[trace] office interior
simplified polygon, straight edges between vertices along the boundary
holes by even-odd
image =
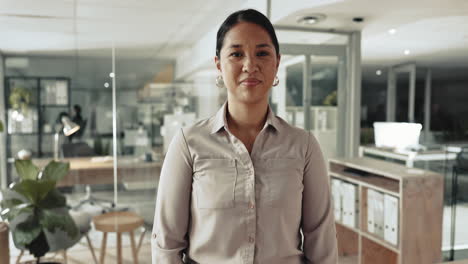
[[[271,90],[270,105],[276,114],[293,125],[311,131],[319,141],[329,165],[331,185],[339,234],[351,248],[340,248],[340,263],[370,263],[376,259],[384,261],[372,263],[423,263],[408,255],[403,238],[411,235],[411,229],[403,228],[405,205],[414,199],[405,196],[405,183],[415,177],[396,175],[399,170],[440,180],[438,187],[422,181],[428,207],[439,208],[426,216],[435,222],[434,243],[440,249],[437,263],[468,259],[468,89],[468,2],[462,0],[446,1],[429,0],[407,1],[330,0],[320,1],[278,0],[194,1],[92,1],[80,0],[64,1],[2,0],[0,4],[0,119],[4,128],[0,135],[0,181],[2,190],[19,179],[13,163],[15,159],[30,159],[40,167],[55,159],[70,162],[70,173],[56,185],[65,196],[71,209],[86,213],[91,224],[93,217],[112,211],[133,212],[145,221],[134,231],[140,263],[151,263],[150,240],[159,175],[165,152],[176,130],[213,115],[226,99],[226,91],[216,86],[215,79],[218,74],[214,64],[216,30],[226,16],[239,9],[254,8],[266,14],[275,26],[282,55],[278,75],[280,83]],[[67,263],[97,262],[103,251],[103,233],[93,227],[88,233],[93,246],[92,250],[84,238],[67,250]],[[123,242],[123,263],[135,263],[128,234],[119,243],[115,234],[110,233],[107,239],[107,250],[104,254],[109,263],[117,262],[116,249]],[[383,204],[393,206],[395,231],[388,236],[365,223],[385,218]],[[345,159],[365,159],[370,168],[356,171],[362,164],[346,169]],[[9,237],[9,256],[13,264],[21,253]],[[79,131],[67,136],[63,132],[63,126],[80,126]],[[362,175],[370,173],[384,179],[381,186]],[[431,200],[433,187],[434,196],[441,192],[441,200]],[[345,204],[348,197],[354,197],[357,203]],[[355,175],[340,176],[338,169]],[[344,212],[350,208],[352,216],[344,217]],[[50,253],[52,257],[63,258],[61,254]],[[25,253],[21,260],[32,258]],[[375,254],[370,257],[366,246]]]

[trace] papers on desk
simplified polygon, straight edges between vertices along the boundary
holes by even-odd
[[[354,228],[358,228],[359,208],[359,198],[358,189],[357,185],[349,183],[336,179],[332,179],[332,193],[334,204],[334,211],[335,219],[343,224]]]
[[[98,157],[93,157],[91,158],[91,162],[99,163],[103,163],[113,161],[113,157],[111,156],[100,156]]]
[[[398,240],[398,220],[399,198],[370,189],[368,189],[367,198],[367,230],[368,232],[385,239],[386,241],[391,243],[397,246]]]

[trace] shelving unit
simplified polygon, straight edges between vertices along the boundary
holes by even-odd
[[[357,214],[359,221],[353,226],[344,223],[337,218],[336,224],[340,263],[378,264],[425,264],[441,262],[442,223],[443,205],[443,176],[433,172],[417,169],[412,169],[401,165],[368,158],[352,158],[350,159],[330,159],[330,176],[332,180],[334,199],[344,200],[348,197],[338,196],[336,186],[350,184],[357,188]],[[382,195],[382,201],[376,196],[368,197],[370,192]],[[367,228],[374,229],[374,234]],[[340,207],[341,213],[345,210]],[[389,201],[395,201],[392,205]]]
[[[31,150],[34,158],[39,158],[53,155],[47,152],[46,148],[51,148],[55,122],[57,117],[60,112],[69,112],[70,108],[70,79],[61,77],[25,77],[7,76],[5,79],[5,104],[7,107],[5,115],[7,135],[7,143],[6,147],[8,161],[14,159],[18,151],[22,149],[26,149]],[[12,92],[15,87],[20,87],[25,90],[30,94],[30,101],[27,107],[29,112],[23,115],[23,121],[16,119],[12,116],[14,111],[9,99]],[[11,178],[12,170],[10,161],[7,166],[8,174]],[[19,113],[18,110],[15,114]]]
[[[310,120],[311,128],[310,130],[319,142],[324,153],[325,157],[336,157],[337,127],[337,106],[310,106]],[[303,128],[306,121],[304,117],[304,107],[296,107],[288,106],[286,109],[288,123],[298,127]]]

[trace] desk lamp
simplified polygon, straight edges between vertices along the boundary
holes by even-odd
[[[70,118],[66,115],[62,114],[59,116],[60,122],[63,126],[62,130],[64,135],[68,137],[76,132],[80,129],[80,126],[70,120]],[[55,160],[59,160],[59,144],[60,130],[56,130],[54,137],[54,158]]]

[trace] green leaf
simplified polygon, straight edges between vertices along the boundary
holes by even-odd
[[[38,206],[41,208],[48,209],[64,207],[66,206],[66,200],[65,196],[60,193],[57,189],[54,189],[49,192],[45,198],[38,203]]]
[[[51,161],[44,169],[42,173],[41,180],[53,180],[58,182],[62,179],[68,174],[70,165],[68,162],[61,162]]]
[[[15,245],[19,247],[26,248],[28,244],[30,244],[33,240],[37,238],[41,232],[41,228],[40,226],[34,218],[30,218],[28,221],[18,224],[15,229],[12,229],[13,238]]]
[[[43,181],[29,180],[24,180],[14,185],[13,190],[16,191],[26,197],[32,204],[36,205],[47,196],[49,192],[55,188],[56,181],[45,180]]]
[[[0,214],[2,218],[10,222],[10,225],[15,225],[19,223],[23,222],[28,218],[33,215],[34,212],[32,207],[31,204],[21,203],[14,206],[12,206],[8,208],[6,207],[2,208],[2,210]]]
[[[8,215],[9,219],[8,219],[10,227],[12,231],[15,230],[17,225],[18,225],[36,218],[34,214],[34,208],[30,205],[24,204],[22,204],[17,206],[10,209],[9,210]]]
[[[15,166],[19,176],[24,180],[28,179],[32,180],[36,180],[39,173],[39,168],[33,164],[31,160],[15,160]]]
[[[42,210],[39,219],[40,224],[46,229],[50,232],[54,232],[57,229],[61,230],[65,232],[72,238],[76,238],[79,234],[78,229],[73,219],[68,212],[66,208],[50,210]]]
[[[19,200],[25,203],[29,202],[28,199],[19,193],[13,190],[7,189],[3,189],[5,190],[1,190],[1,192],[2,200],[0,200],[1,201],[15,200]]]
[[[15,191],[7,189],[3,190],[2,189],[2,194],[3,198],[0,202],[0,215],[2,219],[10,221],[19,214],[22,208],[25,207],[30,206],[30,201],[25,197],[19,193]]]

